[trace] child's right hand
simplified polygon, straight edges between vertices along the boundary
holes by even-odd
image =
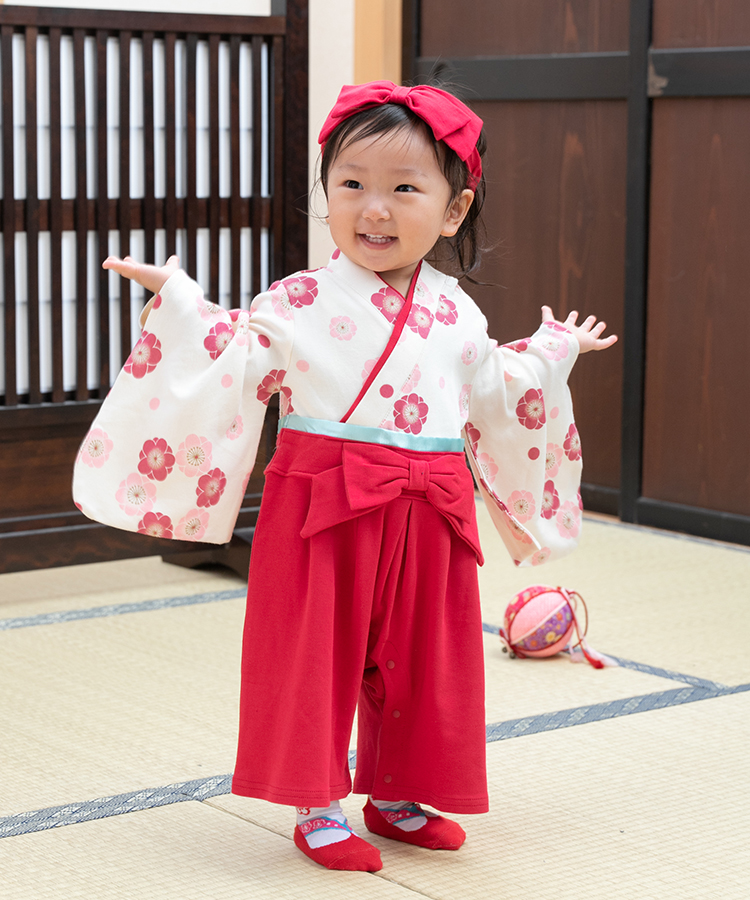
[[[108,270],[112,270],[124,277],[135,281],[154,294],[158,294],[162,287],[169,277],[179,269],[179,258],[174,255],[169,258],[164,266],[158,267],[154,265],[138,263],[129,256],[122,259],[111,255],[103,262],[102,267]]]

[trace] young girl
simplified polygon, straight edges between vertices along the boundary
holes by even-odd
[[[478,265],[478,215],[484,191],[482,121],[456,98],[433,87],[406,88],[382,82],[344,88],[322,131],[322,184],[328,200],[328,220],[337,248],[326,268],[288,276],[254,299],[251,311],[226,311],[205,301],[199,287],[171,260],[162,268],[111,258],[103,264],[156,293],[144,312],[149,322],[78,454],[74,490],[84,513],[112,525],[177,540],[228,541],[254,459],[268,399],[279,391],[282,415],[276,453],[268,467],[251,559],[243,657],[239,745],[233,792],[297,807],[296,846],[326,868],[376,871],[382,866],[378,850],[352,832],[338,802],[352,790],[347,751],[355,710],[359,710],[355,792],[370,795],[364,810],[366,828],[381,836],[431,849],[457,849],[466,837],[459,824],[420,807],[421,802],[455,814],[487,811],[482,633],[476,567],[482,560],[475,520],[473,482],[464,460],[464,447],[497,528],[516,564],[536,564],[571,550],[580,526],[580,445],[565,380],[578,353],[610,346],[593,316],[577,327],[575,312],[562,324],[543,306],[544,323],[532,338],[501,347],[487,337],[484,316],[454,280],[422,261],[438,245],[448,245],[463,275]]]

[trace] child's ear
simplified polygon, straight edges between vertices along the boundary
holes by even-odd
[[[469,189],[464,189],[459,196],[454,199],[448,208],[443,228],[441,231],[442,236],[450,237],[455,235],[466,216],[471,205],[474,199],[474,192]]]

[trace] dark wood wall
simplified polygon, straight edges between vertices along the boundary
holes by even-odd
[[[300,200],[307,192],[307,161],[297,150],[307,142],[307,0],[273,0],[274,15],[263,17],[160,14],[0,6],[0,50],[2,82],[3,197],[1,203],[4,391],[0,398],[0,572],[161,553],[180,554],[181,562],[217,560],[245,568],[263,480],[262,473],[275,433],[274,409],[270,410],[267,431],[238,521],[239,546],[219,550],[178,542],[163,542],[101,526],[84,518],[73,506],[70,489],[73,463],[77,449],[134,340],[129,292],[123,289],[116,312],[110,301],[110,277],[98,268],[116,234],[120,256],[130,252],[137,232],[147,260],[153,260],[157,233],[168,254],[176,252],[176,235],[181,235],[183,266],[196,275],[199,231],[207,235],[206,287],[210,299],[218,299],[220,230],[230,228],[229,251],[224,257],[230,305],[239,306],[241,265],[249,270],[252,293],[261,288],[261,232],[268,232],[268,277],[270,281],[307,264],[307,221]],[[62,40],[72,46],[73,70],[75,197],[64,196],[61,145],[62,96],[60,55]],[[75,384],[63,378],[63,240],[75,239]],[[197,186],[196,56],[199,43],[208,49],[208,190],[203,193]],[[165,191],[157,197],[154,185],[154,42],[164,46]],[[117,42],[120,125],[116,196],[108,196],[108,101],[111,97],[107,46]],[[229,145],[230,188],[220,188],[218,159],[220,154],[218,60],[221,44],[230,62]],[[252,147],[242,152],[239,134],[238,84],[241,43],[250,49],[252,81]],[[47,81],[38,88],[50,98],[49,145],[37,145],[37,59],[41,38],[49,61]],[[185,127],[184,190],[176,183],[176,87],[183,89]],[[143,144],[134,147],[129,134],[130,84],[143,83]],[[40,283],[51,281],[51,336],[48,348],[40,336]],[[14,129],[14,94],[25,91],[25,143],[21,159]],[[50,175],[49,194],[41,198],[37,181],[37,154],[46,153]],[[252,172],[250,190],[240,191],[240,153]],[[143,172],[143,194],[131,190],[131,163]],[[186,74],[175,69],[175,43],[184,46]],[[131,71],[131,43],[140,46],[141,72]],[[51,386],[44,384],[40,374],[46,350],[51,368]],[[94,345],[98,367],[93,386],[89,347]],[[47,259],[39,259],[40,235],[50,248]],[[87,151],[86,130],[93,131],[94,157]],[[27,326],[24,347],[19,345],[21,315]],[[95,84],[95,101],[87,103],[86,84]],[[16,236],[22,234],[28,253],[19,253]],[[260,133],[272,135],[266,156]],[[261,185],[262,166],[269,170],[268,187]],[[98,272],[92,301],[90,268]],[[244,247],[239,240],[242,227],[251,235]],[[19,376],[22,356],[29,360],[25,376]],[[267,79],[261,79],[261,60],[268,60]],[[268,125],[261,123],[263,107],[268,111]],[[18,188],[18,174],[23,173],[24,190]]]
[[[750,5],[742,0],[483,0],[460,5],[448,0],[416,0],[405,5],[405,71],[408,78],[450,82],[485,120],[488,140],[486,222],[494,249],[479,276],[493,286],[468,287],[487,313],[494,336],[503,342],[534,330],[544,302],[562,319],[572,308],[604,318],[622,340],[609,352],[584,356],[570,381],[584,448],[584,499],[589,509],[618,513],[626,519],[750,544],[750,380],[745,363],[750,311]]]

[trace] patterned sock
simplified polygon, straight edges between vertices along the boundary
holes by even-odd
[[[315,849],[343,841],[349,838],[352,832],[348,827],[347,819],[341,808],[339,801],[333,801],[330,806],[323,808],[312,808],[306,807],[296,808],[297,818],[297,824],[305,838],[310,848]]]
[[[391,824],[406,832],[413,832],[423,827],[427,823],[427,818],[419,805],[406,801],[399,802],[378,800],[370,797],[371,802],[384,816]],[[403,817],[398,818],[399,814]]]

